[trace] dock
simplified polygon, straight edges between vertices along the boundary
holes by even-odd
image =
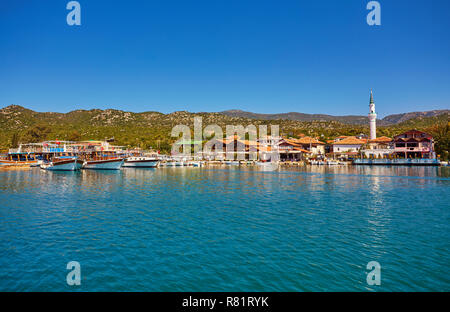
[[[437,159],[414,159],[408,158],[410,159],[357,159],[353,161],[354,166],[355,165],[385,165],[392,166],[390,165],[413,166],[439,166],[441,162]]]

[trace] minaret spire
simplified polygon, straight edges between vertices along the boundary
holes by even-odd
[[[371,88],[370,93],[369,113],[368,115],[370,128],[370,139],[372,140],[376,139],[376,119],[377,115],[375,111],[375,104],[373,98],[373,93]]]

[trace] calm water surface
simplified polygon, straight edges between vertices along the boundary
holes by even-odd
[[[0,291],[361,291],[450,291],[448,268],[450,264],[450,169],[426,167],[346,167],[336,168],[310,167],[264,172],[249,168],[208,168],[123,169],[119,172],[84,171],[76,173],[66,172],[48,172],[37,169],[26,171],[0,171]],[[66,284],[67,263],[73,260],[81,263],[82,286],[71,287]],[[366,282],[367,263],[374,260],[381,264],[381,286],[368,286]]]

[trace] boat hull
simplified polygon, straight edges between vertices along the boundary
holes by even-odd
[[[51,171],[75,171],[80,169],[82,165],[81,161],[77,159],[69,159],[71,160],[66,160],[53,162],[49,164],[42,164],[40,167],[43,169]]]
[[[240,165],[240,162],[238,161],[225,161],[224,164],[227,165],[232,165],[236,166]]]
[[[0,160],[0,166],[28,166],[32,167],[39,166],[40,162],[36,160],[37,161],[16,161],[4,160]]]
[[[124,160],[122,159],[112,159],[108,160],[89,161],[85,161],[82,168],[84,169],[103,170],[118,170],[122,167]]]
[[[130,168],[154,168],[158,166],[159,162],[158,160],[125,160],[123,164],[123,167]]]

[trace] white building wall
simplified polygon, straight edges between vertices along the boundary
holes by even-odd
[[[325,146],[323,145],[319,145],[315,147],[314,146],[311,148],[311,152],[316,155],[319,154],[320,154],[324,155],[325,153]]]
[[[350,152],[358,152],[361,145],[342,145],[337,144],[333,145],[333,151],[334,153],[339,152],[337,153]]]

